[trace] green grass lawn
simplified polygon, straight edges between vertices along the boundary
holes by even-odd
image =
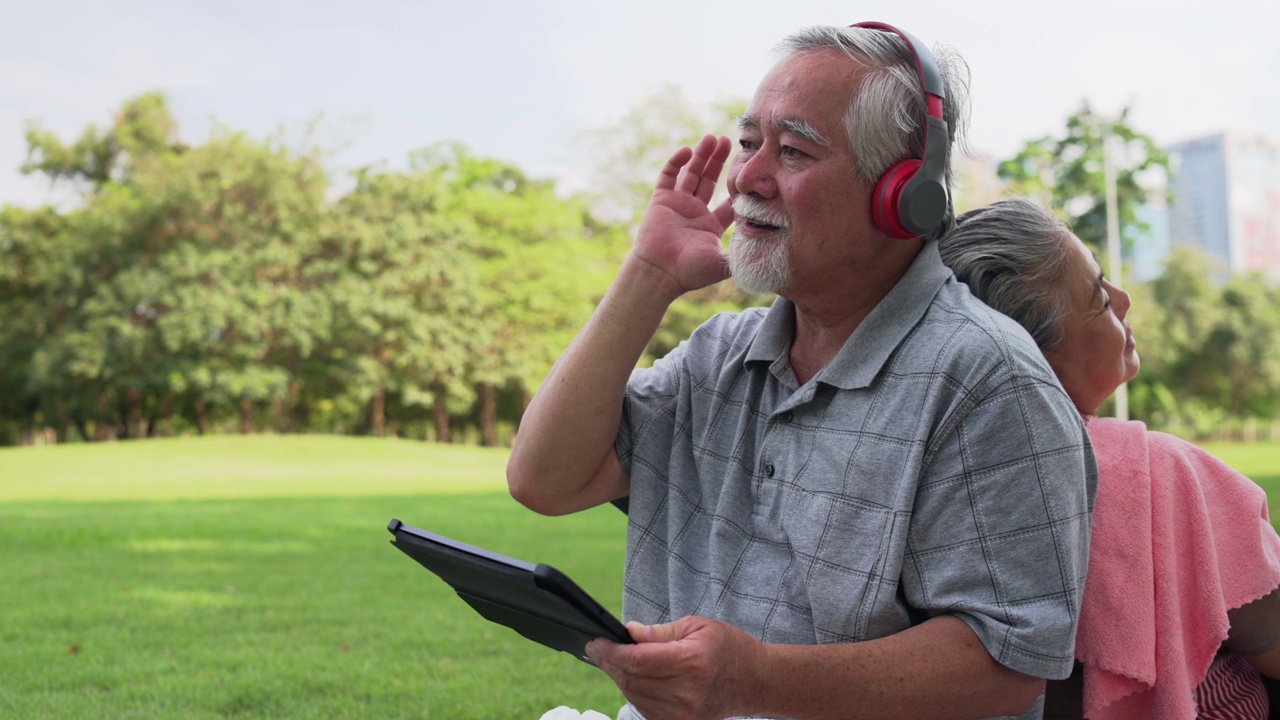
[[[539,517],[515,504],[504,491],[505,452],[368,439],[284,437],[216,438],[0,450],[0,718],[297,718],[534,719],[559,704],[614,713],[623,699],[606,675],[565,654],[545,649],[479,617],[440,581],[390,545],[385,525],[392,517],[510,555],[556,565],[618,613],[626,518],[609,507],[561,519]]]
[[[398,718],[423,720],[534,719],[557,704],[614,713],[623,699],[605,674],[565,654],[555,653],[480,618],[443,583],[389,545],[385,526],[391,517],[513,556],[556,565],[618,613],[626,518],[609,507],[564,518],[542,518],[516,505],[504,491],[505,452],[363,438],[261,435],[0,450],[0,718],[210,718]],[[1212,446],[1210,450],[1263,485],[1280,511],[1280,443]]]

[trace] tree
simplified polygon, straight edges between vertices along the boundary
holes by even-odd
[[[1206,436],[1222,431],[1226,419],[1276,418],[1280,411],[1280,290],[1259,274],[1234,275],[1221,287],[1213,278],[1221,274],[1221,266],[1201,251],[1184,247],[1171,255],[1160,278],[1129,290],[1135,301],[1128,318],[1133,327],[1144,369],[1132,385],[1135,415],[1161,426],[1183,426],[1193,434]]]
[[[27,384],[41,399],[42,412],[80,425],[82,435],[104,438],[145,435],[183,409],[190,411],[197,429],[207,428],[209,408],[238,413],[242,432],[253,431],[255,410],[287,399],[290,375],[325,328],[313,288],[305,286],[298,272],[315,243],[317,223],[323,218],[327,178],[314,157],[296,154],[272,140],[259,142],[219,127],[205,145],[193,149],[175,142],[175,126],[160,95],[150,95],[126,102],[110,131],[86,130],[71,147],[40,131],[30,133],[29,171],[78,182],[85,193],[82,205],[60,216],[66,231],[45,240],[57,243],[58,273],[46,290],[53,315],[26,367]]]
[[[65,257],[68,240],[68,224],[65,217],[49,207],[30,210],[13,207],[0,208],[0,317],[5,318],[0,324],[0,445],[16,442],[20,434],[33,428],[36,416],[41,411],[40,394],[31,384],[28,376],[31,360],[52,327],[56,326],[68,311],[68,298],[59,292],[67,272]]]
[[[22,171],[47,175],[51,183],[70,182],[84,194],[84,204],[63,214],[49,207],[30,212],[7,208],[6,223],[28,251],[38,244],[37,256],[46,261],[37,281],[28,273],[27,299],[35,304],[35,339],[24,359],[13,364],[23,372],[23,390],[36,400],[37,414],[55,423],[65,436],[65,426],[73,421],[86,436],[94,425],[94,436],[111,437],[129,432],[119,418],[130,413],[139,401],[135,385],[103,385],[125,359],[136,352],[139,335],[129,322],[129,313],[105,300],[122,289],[111,282],[131,263],[133,254],[144,250],[148,239],[128,231],[123,217],[139,207],[139,198],[123,188],[134,171],[162,157],[178,155],[185,149],[174,140],[174,123],[162,95],[151,94],[127,101],[107,131],[91,126],[70,146],[33,124],[27,132],[28,159]],[[28,237],[18,229],[34,227],[33,220],[45,231],[38,237]]]
[[[357,172],[357,187],[338,202],[327,254],[337,258],[329,290],[336,313],[333,345],[328,354],[341,349],[331,368],[342,375],[334,390],[337,394],[353,398],[356,406],[367,407],[371,432],[384,435],[390,395],[403,407],[431,409],[438,441],[450,442],[449,407],[470,404],[471,396],[462,379],[475,336],[480,332],[474,312],[477,305],[477,274],[463,227],[441,211],[448,190],[427,173],[376,173],[368,169]]]
[[[161,240],[166,250],[144,260],[163,292],[153,292],[156,331],[162,345],[161,357],[168,361],[167,380],[199,427],[208,408],[234,408],[241,432],[253,432],[256,412],[265,409],[284,415],[297,400],[298,388],[292,381],[331,331],[332,312],[326,301],[327,284],[307,274],[308,264],[319,250],[327,212],[328,178],[316,155],[292,151],[275,139],[260,141],[219,128],[205,144],[180,157],[169,157],[137,174],[132,186],[149,200],[138,222],[172,235]]]
[[[1269,285],[1261,273],[1233,275],[1221,292],[1222,312],[1218,323],[1208,337],[1208,346],[1219,352],[1219,364],[1214,367],[1212,401],[1236,417],[1255,416],[1275,418],[1280,407],[1280,288]]]
[[[413,154],[413,170],[432,178],[445,190],[438,211],[461,229],[478,278],[476,301],[466,325],[471,330],[466,375],[476,397],[476,419],[484,445],[498,445],[498,404],[502,393],[514,393],[520,400],[519,413],[552,364],[589,316],[617,265],[614,260],[626,238],[615,227],[595,221],[584,200],[557,195],[553,182],[529,178],[520,169],[501,161],[478,157],[457,143],[441,143]]]
[[[1127,107],[1115,118],[1105,117],[1093,111],[1087,100],[1078,111],[1067,118],[1064,136],[1048,136],[1028,142],[1016,156],[999,163],[998,172],[1014,194],[1033,197],[1052,209],[1071,225],[1077,236],[1096,251],[1105,248],[1107,233],[1104,147],[1111,138],[1119,221],[1122,238],[1147,228],[1136,215],[1136,208],[1160,192],[1152,180],[1168,170],[1168,156],[1150,137],[1131,127],[1127,121],[1129,111]],[[1119,280],[1119,272],[1111,270],[1113,276]]]
[[[129,99],[106,129],[91,127],[69,142],[32,125],[25,169],[81,191],[74,208],[0,209],[0,398],[0,444],[51,425],[66,439],[74,426],[85,440],[141,437],[184,430],[254,432],[261,429],[388,433],[433,423],[436,440],[450,441],[452,421],[474,422],[486,444],[500,443],[502,422],[517,422],[525,401],[603,294],[627,240],[624,229],[595,219],[584,199],[559,195],[551,181],[530,178],[508,163],[475,156],[460,145],[442,143],[414,155],[409,172],[358,171],[354,190],[330,200],[328,179],[318,150],[291,150],[278,138],[260,140],[217,126],[202,145],[184,145],[162,94]]]

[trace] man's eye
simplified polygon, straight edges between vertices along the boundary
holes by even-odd
[[[796,148],[789,146],[782,146],[781,152],[784,157],[803,157],[804,153]]]
[[[754,150],[756,146],[755,142],[748,140],[744,139],[740,139],[738,144],[742,150]]]

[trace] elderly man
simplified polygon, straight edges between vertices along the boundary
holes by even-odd
[[[636,645],[595,641],[588,650],[638,712],[651,720],[751,715],[802,718],[1039,716],[1044,679],[1068,676],[1087,550],[1089,513],[1096,472],[1081,420],[1024,330],[972,299],[940,262],[934,239],[952,222],[944,175],[964,87],[909,36],[886,25],[809,29],[788,38],[741,121],[740,148],[728,172],[729,202],[708,206],[731,146],[727,138],[708,137],[667,161],[629,257],[591,320],[555,366],[526,413],[507,471],[511,493],[535,512],[562,515],[628,496],[631,505],[623,613]],[[715,316],[651,369],[632,370],[672,300],[731,275],[748,290],[779,294],[771,308]],[[720,238],[731,222],[736,226],[726,257]]]

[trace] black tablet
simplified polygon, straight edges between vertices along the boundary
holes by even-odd
[[[594,665],[584,652],[586,644],[599,636],[621,643],[632,643],[629,632],[617,619],[566,576],[548,565],[528,563],[479,548],[405,524],[394,518],[387,527],[394,537],[392,544],[451,585],[458,595],[486,619],[513,629],[530,640],[570,654]]]

